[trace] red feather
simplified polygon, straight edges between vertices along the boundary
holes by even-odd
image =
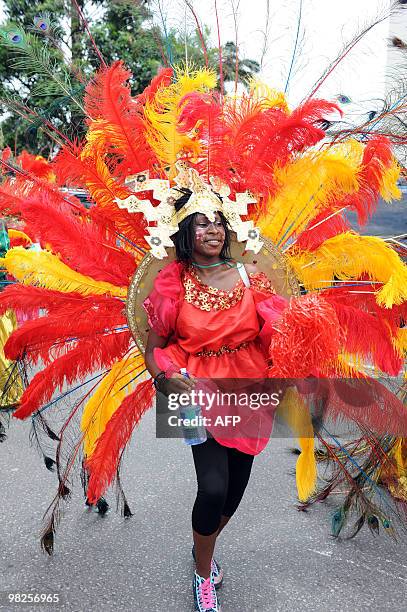
[[[21,246],[26,247],[30,245],[30,241],[23,237],[9,237],[10,244],[10,248],[15,248],[13,247]]]
[[[21,174],[17,171],[12,179],[8,178],[1,183],[0,188],[0,211],[4,214],[10,214],[17,217],[21,216],[27,203],[30,199],[38,196],[42,197],[46,196],[57,205],[66,202],[73,208],[83,213],[87,212],[78,199],[74,196],[61,193],[58,187],[28,171]],[[53,173],[57,173],[56,167],[53,167]]]
[[[289,115],[279,109],[265,108],[262,102],[243,98],[240,104],[235,106],[229,105],[223,109],[226,129],[219,145],[212,147],[210,165],[210,171],[233,187],[236,192],[247,189],[258,195],[265,197],[271,193],[275,193],[278,187],[275,182],[274,167],[277,162],[282,167],[295,155],[320,141],[325,135],[324,131],[314,124],[326,114],[337,109],[335,105],[325,101],[315,100],[309,101]],[[198,116],[198,108],[204,100],[199,95],[188,98],[183,110],[184,120]],[[216,118],[215,112],[210,115]],[[196,114],[193,106],[197,107]]]
[[[126,286],[136,267],[133,257],[128,253],[117,248],[115,239],[93,221],[80,219],[66,203],[58,207],[45,193],[42,197],[30,199],[24,207],[23,216],[26,223],[26,231],[34,241],[38,241],[44,249],[50,244],[53,252],[60,255],[62,260],[73,269],[96,280],[105,281],[121,286]],[[78,245],[82,245],[86,248],[78,249]]]
[[[154,96],[157,91],[161,88],[170,85],[174,72],[172,68],[161,68],[158,73],[151,81],[149,85],[145,88],[143,92],[136,97],[137,103],[143,105]]]
[[[0,314],[4,314],[8,309],[18,310],[23,312],[32,318],[39,316],[39,309],[44,307],[43,305],[48,298],[43,295],[43,291],[47,291],[40,288],[15,284],[6,287],[0,294]],[[62,295],[57,292],[50,292],[53,294]]]
[[[122,358],[128,349],[131,336],[128,331],[115,333],[90,339],[83,340],[65,354],[55,359],[44,369],[35,375],[23,394],[18,408],[12,415],[17,418],[25,419],[51,399],[56,389],[62,390],[65,385],[71,384],[78,379],[83,380],[94,371],[111,366],[115,361]]]
[[[0,212],[3,216],[8,215],[19,216],[26,200],[23,192],[22,194],[21,183],[17,185],[8,178],[0,184]]]
[[[52,177],[52,168],[46,159],[41,156],[34,155],[24,150],[16,159],[17,163],[21,166],[23,170],[27,171],[32,173],[38,177],[49,181]]]
[[[5,345],[4,350],[10,359],[14,360],[20,358],[25,354],[31,360],[35,362],[40,358],[46,362],[53,357],[49,354],[55,345],[58,350],[62,350],[66,341],[73,339],[87,339],[99,336],[107,330],[114,329],[127,324],[123,311],[123,302],[102,296],[92,296],[88,301],[79,300],[54,308],[52,314],[35,320],[27,321],[11,334]]]
[[[395,305],[391,308],[384,308],[377,304],[375,296],[372,292],[380,288],[376,285],[372,285],[368,282],[360,286],[352,288],[358,292],[353,292],[348,288],[340,286],[323,291],[323,298],[329,301],[336,300],[375,315],[391,327],[392,334],[394,334],[396,329],[402,326],[407,318],[407,301],[399,305]],[[364,275],[358,280],[363,281],[371,281]]]
[[[104,122],[102,126],[109,148],[109,152],[120,157],[120,161],[115,170],[116,176],[124,176],[151,168],[157,160],[145,137],[145,125],[136,100],[132,98],[129,84],[127,82],[131,76],[131,72],[125,68],[122,61],[116,61],[110,66],[102,70],[96,75],[95,82],[88,86],[85,96],[85,106],[90,115],[95,119],[100,119]]]
[[[338,214],[328,219],[327,219],[331,213],[326,209],[325,209],[316,216],[302,232],[299,236],[296,243],[296,248],[303,250],[314,251],[326,240],[332,237],[350,230],[352,226],[342,214]],[[319,225],[317,224],[322,221]]]
[[[98,300],[111,304],[114,309],[119,299],[106,296],[84,296],[74,292],[69,292],[65,293],[54,290],[50,290],[38,287],[18,284],[6,287],[0,294],[0,314],[2,314],[10,308],[20,310],[28,315],[38,315],[38,309],[44,309],[51,313],[57,310],[77,306],[81,304],[83,308],[90,308],[97,305]]]
[[[64,183],[86,188],[89,192],[92,198],[98,202],[98,215],[103,214],[110,223],[114,223],[117,232],[124,234],[127,238],[144,248],[150,249],[144,238],[146,231],[146,222],[142,213],[131,214],[126,210],[120,209],[114,201],[116,197],[123,199],[129,196],[129,191],[119,184],[112,176],[107,169],[107,173],[102,169],[97,167],[95,159],[91,158],[81,159],[81,147],[71,148],[63,147],[59,153],[54,163],[60,180]]]
[[[269,352],[272,363],[270,370],[270,377],[307,377],[320,371],[325,372],[331,360],[335,359],[340,351],[343,341],[342,334],[334,308],[325,300],[314,294],[310,294],[291,301],[289,306],[285,309],[276,325],[276,331],[271,340]]]
[[[392,376],[397,376],[400,372],[404,362],[403,358],[395,349],[393,345],[388,323],[374,315],[363,311],[359,308],[346,303],[342,303],[333,296],[324,296],[327,301],[334,307],[339,323],[345,334],[345,342],[344,347],[348,352],[366,357],[372,359],[376,367]]]
[[[362,163],[362,169],[359,176],[360,188],[353,198],[348,198],[351,203],[351,207],[358,213],[358,221],[360,225],[364,225],[376,209],[379,199],[380,193],[379,193],[381,178],[387,168],[391,165],[393,158],[391,143],[388,138],[380,136],[376,136],[369,141],[365,148]]]
[[[105,430],[98,440],[95,450],[91,456],[86,462],[86,466],[90,473],[87,494],[87,498],[90,503],[95,504],[110,484],[114,478],[118,467],[122,451],[128,442],[134,429],[144,414],[152,405],[154,397],[154,388],[150,379],[140,383],[136,388],[122,403],[110,419]]]
[[[341,422],[345,419],[380,435],[392,436],[407,436],[407,418],[405,405],[397,395],[378,380],[367,377],[360,378],[311,378],[307,380],[297,381],[299,391],[308,403],[322,402],[325,418]]]
[[[350,229],[349,223],[341,213],[329,218],[333,213],[343,208],[356,211],[358,218],[358,223],[363,226],[375,211],[380,195],[379,191],[381,179],[387,167],[391,164],[393,157],[389,140],[381,136],[374,136],[365,147],[361,167],[358,173],[359,187],[358,191],[339,200],[332,199],[327,205],[309,224],[302,232],[296,243],[297,248],[311,250],[315,250],[327,239]],[[323,219],[328,219],[312,230],[311,228]]]
[[[208,179],[212,175],[217,175],[217,166],[212,163],[212,153],[214,153],[214,158],[216,161],[216,150],[221,149],[230,130],[225,124],[223,120],[223,110],[220,100],[219,94],[209,94],[194,92],[183,97],[179,104],[181,111],[179,121],[177,128],[181,133],[190,134],[192,130],[196,130],[197,136],[203,145],[200,151],[199,161],[195,166],[199,173],[206,175]]]
[[[367,144],[364,150],[361,168],[358,174],[359,189],[356,193],[349,195],[338,201],[334,202],[334,205],[329,208],[330,212],[346,207],[356,212],[358,217],[358,224],[364,225],[374,212],[379,202],[381,178],[393,159],[390,142],[386,137],[378,136],[374,136]],[[327,212],[327,216],[331,213]]]
[[[342,421],[344,417],[380,435],[407,436],[407,422],[405,405],[401,399],[391,390],[386,387],[381,381],[371,378],[363,378],[361,379],[338,379],[329,381],[330,394],[327,399],[327,416]]]

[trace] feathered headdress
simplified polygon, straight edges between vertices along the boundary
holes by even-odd
[[[286,269],[290,268],[309,295],[294,299],[274,328],[276,335],[269,349],[275,375],[308,377],[316,366],[326,376],[367,376],[366,363],[392,376],[401,371],[407,339],[400,328],[406,317],[407,268],[389,241],[359,235],[350,226],[345,212],[356,211],[362,224],[372,214],[379,199],[399,197],[397,185],[398,166],[386,136],[373,134],[364,144],[352,138],[341,142],[329,141],[322,127],[325,115],[336,109],[335,104],[312,98],[290,111],[283,95],[258,85],[239,97],[228,98],[215,91],[216,79],[208,69],[164,69],[139,96],[132,96],[128,82],[130,74],[119,61],[101,70],[87,87],[82,106],[87,114],[87,131],[84,143],[63,143],[49,173],[25,172],[8,158],[1,163],[16,176],[5,176],[0,186],[0,208],[20,218],[28,240],[40,244],[41,252],[18,246],[7,251],[1,264],[19,283],[7,287],[0,296],[0,312],[17,309],[31,317],[5,343],[6,356],[38,367],[14,415],[17,419],[32,416],[34,437],[49,469],[57,462],[58,493],[48,512],[42,543],[50,553],[62,502],[69,497],[75,464],[81,465],[85,496],[102,511],[107,510],[103,492],[115,480],[124,515],[131,515],[119,478],[123,451],[136,425],[153,403],[154,393],[141,353],[134,343],[123,311],[131,278],[140,271],[146,254],[164,257],[181,220],[197,210],[211,218],[220,209],[248,250],[261,251],[262,236],[273,240]],[[298,472],[299,493],[303,500],[315,487],[312,445],[304,437]],[[69,191],[61,191],[60,186],[86,189],[93,206],[86,210]],[[76,397],[62,427],[53,410],[60,400]],[[173,203],[181,187],[193,192],[186,206],[176,214]],[[371,406],[371,422],[380,426],[381,406]],[[309,432],[309,418],[293,414],[293,423],[301,422]],[[50,451],[49,440],[57,447]]]
[[[138,192],[152,191],[153,198],[161,203],[154,207],[149,200],[140,200],[134,193],[123,200],[119,198],[115,200],[119,208],[127,210],[132,213],[141,213],[145,216],[147,223],[155,222],[156,226],[147,226],[149,234],[145,236],[146,241],[150,246],[152,255],[160,259],[166,256],[165,247],[175,246],[170,237],[177,232],[181,221],[191,214],[198,212],[206,215],[210,221],[214,221],[216,211],[222,212],[232,229],[236,233],[238,241],[246,241],[246,248],[257,253],[263,244],[259,238],[259,231],[254,226],[252,220],[242,222],[241,215],[247,215],[247,205],[256,203],[255,199],[247,192],[243,193],[237,193],[235,202],[229,199],[230,189],[218,179],[211,177],[211,186],[207,184],[194,168],[189,167],[185,162],[176,162],[178,173],[173,179],[177,187],[170,187],[170,182],[159,179],[149,179],[148,173],[141,173],[127,178],[125,182],[127,186],[131,186],[133,191]],[[176,211],[175,202],[180,196],[180,189],[188,189],[191,193],[189,199],[181,210]]]

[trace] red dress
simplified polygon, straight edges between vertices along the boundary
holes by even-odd
[[[158,366],[165,371],[173,363],[178,369],[184,368],[197,379],[260,379],[268,377],[268,347],[273,324],[287,304],[286,300],[276,294],[270,282],[264,273],[249,273],[250,286],[246,287],[240,278],[232,290],[225,291],[205,285],[191,268],[175,262],[165,267],[156,278],[153,290],[144,303],[151,328],[159,335],[170,339],[165,349],[155,349],[154,357]],[[259,453],[267,443],[272,426],[272,421],[266,433],[262,425],[260,438],[221,438],[219,430],[211,432],[219,443],[254,455]]]

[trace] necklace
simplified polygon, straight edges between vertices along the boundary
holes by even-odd
[[[236,267],[236,264],[225,260],[211,264],[203,265],[205,264],[199,264],[195,262],[191,262],[192,266],[203,269],[211,268],[220,266],[221,265],[225,264],[229,267]]]

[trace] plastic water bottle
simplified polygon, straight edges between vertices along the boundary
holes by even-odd
[[[201,444],[207,440],[207,435],[205,427],[200,424],[200,418],[202,415],[202,411],[200,406],[189,405],[191,406],[180,407],[180,415],[181,419],[198,419],[198,425],[182,425],[185,444],[192,445]],[[189,374],[185,368],[181,368],[180,373],[187,378],[189,378]]]

